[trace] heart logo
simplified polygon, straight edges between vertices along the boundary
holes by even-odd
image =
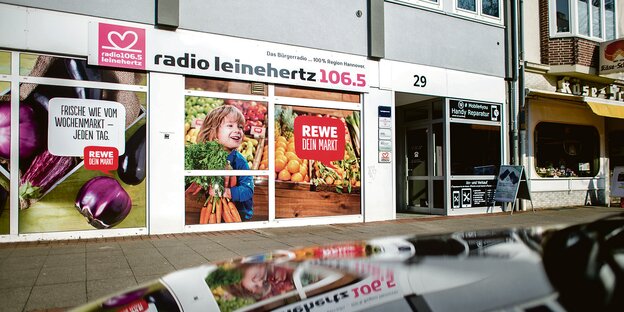
[[[121,34],[116,31],[112,31],[108,33],[108,40],[111,45],[116,48],[120,50],[130,50],[137,43],[138,39],[138,35],[133,31],[128,30]]]

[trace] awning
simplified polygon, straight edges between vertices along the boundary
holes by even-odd
[[[612,100],[590,97],[567,94],[556,92],[532,89],[527,88],[525,91],[528,98],[538,98],[549,99],[566,102],[566,103],[583,105],[584,102],[592,111],[596,115],[604,117],[624,119],[624,102]]]
[[[595,114],[600,116],[607,117],[616,118],[620,118],[624,119],[624,104],[612,104],[600,103],[589,100],[585,100],[587,104]]]

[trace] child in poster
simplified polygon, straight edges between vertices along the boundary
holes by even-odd
[[[204,120],[198,134],[198,143],[203,143],[209,141],[216,141],[220,143],[229,154],[226,159],[233,170],[250,170],[247,160],[236,149],[242,144],[244,136],[243,129],[245,123],[245,119],[241,111],[234,106],[230,105],[223,105],[210,111]],[[235,204],[243,221],[250,220],[253,216],[253,203],[254,185],[252,176],[238,176],[236,180],[236,184],[225,188],[223,192],[222,197],[230,198]],[[215,195],[213,189],[210,189],[210,195]]]

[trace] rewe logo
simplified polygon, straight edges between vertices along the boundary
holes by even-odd
[[[118,67],[136,69],[145,69],[145,57],[146,35],[145,29],[104,23],[98,23],[98,64],[104,66]]]

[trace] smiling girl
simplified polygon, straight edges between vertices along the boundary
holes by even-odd
[[[244,136],[243,129],[245,123],[245,119],[241,111],[233,105],[224,105],[214,109],[208,113],[203,122],[198,135],[198,143],[203,143],[209,141],[218,141],[228,153],[227,161],[234,170],[250,170],[247,160],[236,149],[242,144]],[[235,204],[242,220],[250,220],[253,216],[253,202],[254,186],[252,176],[238,176],[236,185],[232,185],[224,190],[222,197],[230,198]],[[210,195],[215,195],[214,190],[210,189]]]

